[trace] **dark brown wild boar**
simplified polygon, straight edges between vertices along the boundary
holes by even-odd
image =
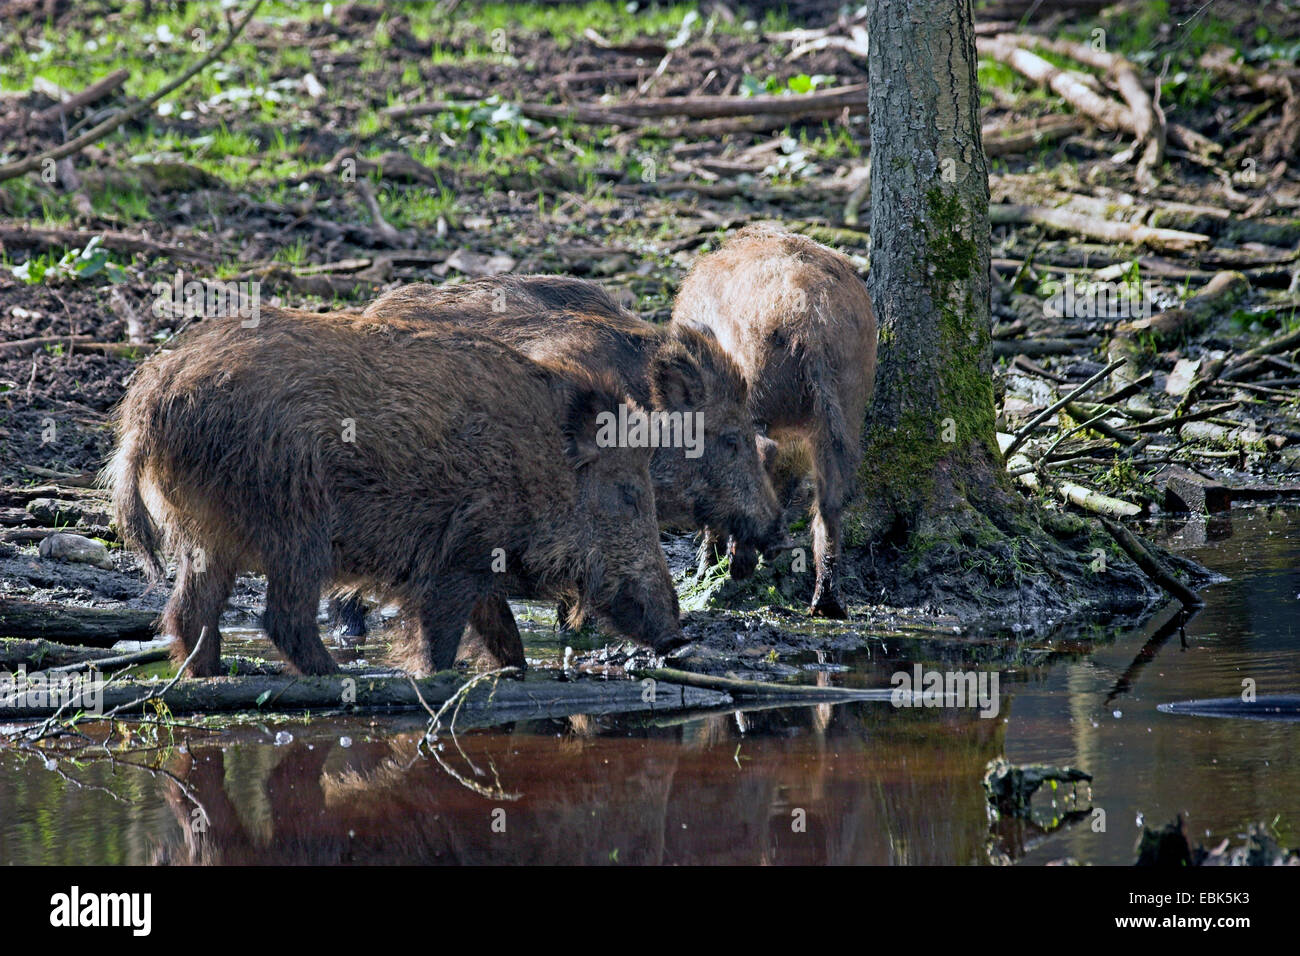
[[[718,528],[754,559],[736,577],[752,572],[759,550],[770,555],[787,544],[776,499],[755,451],[753,424],[749,417],[746,386],[736,367],[707,331],[687,328],[670,331],[644,321],[621,307],[596,283],[562,276],[497,276],[449,286],[409,285],[384,294],[362,313],[369,319],[452,323],[487,333],[537,360],[574,362],[596,373],[612,375],[638,404],[676,420],[677,435],[692,442],[662,444],[652,450],[651,471],[660,526],[683,529]],[[348,635],[365,634],[365,605],[354,592],[331,602],[332,611]],[[560,598],[559,620],[577,626],[582,618],[582,604],[571,595]],[[509,607],[502,597],[491,607],[481,606],[475,615],[510,617]]]
[[[669,330],[644,321],[618,306],[599,286],[583,280],[556,276],[501,276],[450,286],[409,285],[380,297],[363,313],[367,318],[450,322],[488,334],[539,361],[572,362],[595,373],[612,376],[640,406],[672,416],[669,438],[684,438],[653,448],[651,470],[660,525],[680,529],[719,528],[741,545],[765,550],[782,544],[779,508],[755,448],[754,425],[749,415],[747,387],[739,369],[707,331],[686,327]]]
[[[119,525],[157,577],[164,572],[156,552],[163,541],[178,557],[177,579],[162,626],[178,638],[175,657],[184,661],[207,629],[192,675],[215,675],[219,666],[218,620],[238,570],[261,570],[268,578],[265,630],[293,667],[311,675],[337,669],[317,633],[316,610],[322,585],[373,586],[397,599],[416,626],[404,654],[409,668],[420,675],[450,667],[470,617],[489,651],[504,663],[523,664],[523,647],[502,593],[548,593],[577,586],[583,600],[618,631],[662,651],[681,643],[676,596],[658,540],[648,449],[597,446],[597,415],[629,401],[612,383],[576,366],[534,362],[496,340],[462,329],[263,308],[257,328],[212,318],[188,333],[178,347],[143,364],[117,412],[118,449],[110,470]]]
[[[861,455],[860,436],[866,405],[872,392],[876,359],[876,320],[866,287],[848,258],[809,239],[768,227],[750,227],[733,236],[717,251],[700,259],[689,272],[676,297],[671,326],[693,325],[708,328],[741,368],[750,388],[750,408],[754,418],[776,442],[805,441],[809,447],[814,482],[813,533],[816,579],[810,611],[818,615],[841,618],[846,615],[839,599],[835,568],[840,549],[840,524],[843,507],[853,487]]]

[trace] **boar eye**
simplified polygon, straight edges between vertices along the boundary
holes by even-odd
[[[736,434],[732,433],[727,433],[721,436],[721,440],[722,446],[728,457],[735,457],[739,449],[739,440]]]

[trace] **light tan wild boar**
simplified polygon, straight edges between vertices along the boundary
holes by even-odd
[[[263,308],[257,328],[210,318],[139,369],[117,413],[119,444],[110,471],[118,522],[128,542],[142,551],[154,577],[164,573],[157,552],[163,541],[178,557],[177,580],[163,619],[163,631],[177,636],[176,660],[187,659],[206,628],[202,649],[190,666],[192,675],[214,675],[220,667],[218,621],[238,571],[262,571],[268,578],[265,630],[295,670],[314,675],[337,669],[319,637],[315,616],[321,590],[328,583],[376,587],[399,601],[417,626],[404,660],[417,675],[450,667],[470,617],[489,651],[503,663],[523,664],[523,650],[504,593],[547,593],[578,586],[582,599],[615,630],[663,651],[681,643],[677,600],[658,538],[647,448],[597,447],[597,415],[630,401],[613,383],[574,366],[534,362],[493,339],[462,329]]]
[[[754,419],[778,442],[801,441],[809,447],[814,482],[813,533],[816,578],[810,612],[822,616],[844,618],[835,571],[840,549],[840,522],[843,508],[852,490],[861,456],[860,434],[866,406],[873,389],[876,358],[876,320],[866,287],[848,258],[807,238],[762,226],[743,229],[715,252],[697,261],[683,282],[674,305],[671,325],[691,324],[708,328],[740,367],[750,387],[749,402]]]

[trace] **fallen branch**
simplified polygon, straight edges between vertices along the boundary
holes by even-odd
[[[0,246],[10,245],[43,249],[58,248],[84,248],[89,241],[98,237],[100,247],[128,253],[143,253],[170,259],[208,264],[216,261],[217,256],[203,251],[174,244],[161,243],[147,238],[114,231],[89,231],[21,225],[0,225]]]
[[[264,0],[254,0],[253,6],[245,17],[237,23],[231,18],[226,38],[209,53],[176,79],[165,85],[154,94],[117,113],[80,136],[66,143],[30,157],[0,167],[0,182],[10,179],[41,167],[48,160],[57,160],[76,153],[106,136],[128,121],[146,112],[161,99],[185,84],[219,57],[229,48],[255,15]]]
[[[1196,594],[1175,578],[1163,563],[1138,537],[1118,523],[1103,517],[1099,519],[1120,546],[1152,580],[1187,608],[1202,607],[1204,602]]]
[[[1035,224],[1053,231],[1119,244],[1140,244],[1162,249],[1184,251],[1210,243],[1210,237],[1203,234],[1151,227],[1136,223],[1116,222],[1052,207],[1011,204],[991,204],[989,208],[990,225]]]
[[[1095,374],[1060,400],[1054,403],[1036,415],[1018,432],[1014,435],[1010,443],[1003,451],[1004,456],[1011,456],[1037,427],[1062,408],[1088,391],[1122,364],[1123,360],[1116,360],[1101,371]]]
[[[170,647],[157,647],[125,654],[84,660],[49,668],[48,673],[60,673],[73,672],[91,669],[104,673],[116,671],[139,665],[167,660],[170,655]]]
[[[144,355],[153,351],[153,344],[139,343],[117,343],[99,342],[88,336],[43,336],[0,344],[0,357],[15,357],[30,354],[44,348],[60,346],[119,357],[135,357]]]
[[[123,85],[130,76],[130,72],[122,67],[88,86],[80,92],[34,115],[33,119],[40,123],[48,122],[62,115],[69,115],[77,109],[98,101]]]
[[[1018,43],[1027,42],[1106,72],[1113,78],[1128,107],[1136,142],[1132,152],[1140,155],[1138,170],[1140,179],[1149,178],[1150,173],[1163,160],[1166,138],[1166,128],[1163,113],[1156,102],[1147,92],[1133,64],[1122,55],[1095,48],[1091,44],[1049,39],[1043,37],[1012,35],[1011,40]]]
[[[1019,44],[1034,42],[1029,38],[1022,38],[1013,34],[1004,34],[993,39],[976,38],[978,54],[992,58],[1010,67],[1036,83],[1051,89],[1079,112],[1108,128],[1121,130],[1136,135],[1139,130],[1130,111],[1120,104],[1096,93],[1078,72],[1058,68]]]
[[[115,656],[111,650],[63,644],[42,640],[29,640],[0,638],[0,668],[8,670],[21,665],[34,669],[70,664],[93,664],[99,660],[109,659]]]
[[[1045,116],[1027,123],[1009,127],[985,126],[981,132],[986,155],[990,157],[1022,153],[1044,144],[1082,131],[1085,125],[1083,120],[1076,116]]]

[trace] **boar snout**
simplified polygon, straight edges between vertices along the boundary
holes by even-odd
[[[665,580],[649,588],[639,582],[625,582],[616,589],[608,606],[602,609],[618,630],[651,647],[658,653],[664,654],[686,643],[679,621],[679,608],[676,594],[667,575],[665,566]]]

